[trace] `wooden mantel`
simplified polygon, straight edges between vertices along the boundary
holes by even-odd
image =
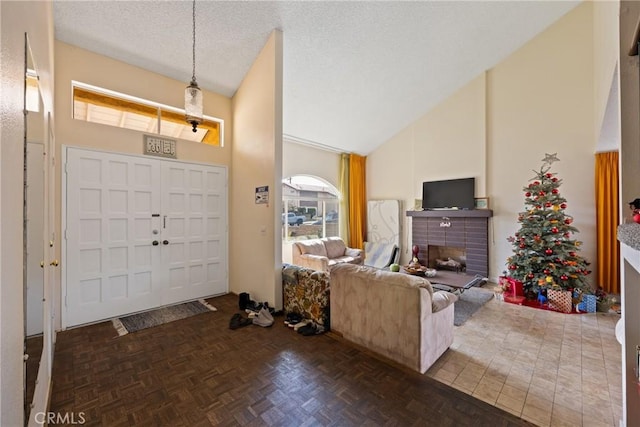
[[[474,209],[472,210],[433,210],[411,211],[407,211],[405,215],[412,217],[434,217],[438,218],[447,217],[451,218],[456,217],[493,217],[493,211],[489,209]]]

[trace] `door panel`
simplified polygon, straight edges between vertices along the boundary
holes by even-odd
[[[166,228],[163,228],[163,245],[169,249],[162,252],[163,262],[168,268],[168,284],[167,303],[186,299],[191,299],[227,292],[226,269],[226,258],[221,257],[220,251],[213,252],[209,250],[223,244],[226,249],[226,230],[221,233],[214,230],[208,231],[209,224],[226,222],[225,211],[219,204],[210,201],[226,197],[226,172],[224,168],[177,162],[164,162],[162,174],[163,202],[162,211],[166,218]]]
[[[66,267],[67,318],[63,325],[70,326],[119,316],[160,306],[228,292],[227,265],[226,168],[220,167],[68,148],[66,221],[67,235],[66,248],[68,261]]]
[[[162,284],[152,279],[160,264],[160,246],[152,246],[154,221],[159,229],[159,217],[152,217],[152,213],[159,213],[160,203],[160,165],[150,159],[73,149],[68,149],[67,161],[66,260],[66,327],[113,317],[154,307],[161,303],[159,291]]]
[[[43,238],[44,234],[44,220],[43,213],[45,209],[44,202],[44,145],[37,143],[27,143],[27,150],[27,248],[27,256],[26,275],[27,279],[26,300],[26,337],[43,333],[44,321],[43,310],[44,286],[44,270],[40,263],[44,260]]]

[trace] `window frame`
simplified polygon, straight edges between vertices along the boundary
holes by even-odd
[[[149,100],[130,95],[104,88],[81,82],[76,80],[71,80],[71,104],[72,118],[76,120],[82,120],[75,117],[75,90],[76,88],[112,98],[139,104],[143,106],[156,109],[157,128],[156,132],[146,132],[135,129],[124,127],[119,127],[144,134],[152,134],[173,137],[172,135],[165,135],[161,133],[162,128],[161,124],[162,120],[162,113],[165,111],[171,114],[185,114],[185,110],[180,108],[175,107]],[[225,124],[223,119],[207,115],[203,115],[203,120],[217,123],[219,131],[219,142],[217,145],[211,144],[201,141],[178,138],[183,140],[208,145],[212,147],[224,147],[224,139],[225,135],[224,126]]]

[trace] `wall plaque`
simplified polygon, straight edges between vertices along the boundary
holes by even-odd
[[[150,155],[176,159],[176,140],[171,139],[153,135],[143,135],[143,153],[146,155]]]

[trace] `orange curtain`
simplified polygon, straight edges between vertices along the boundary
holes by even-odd
[[[366,157],[361,156],[354,154],[350,154],[349,163],[349,241],[350,247],[363,249],[366,236],[366,196]]]
[[[620,294],[619,253],[619,244],[617,240],[617,227],[619,223],[619,198],[618,187],[619,183],[618,162],[618,152],[596,153],[595,177],[597,238],[597,285],[601,286],[605,292]]]

